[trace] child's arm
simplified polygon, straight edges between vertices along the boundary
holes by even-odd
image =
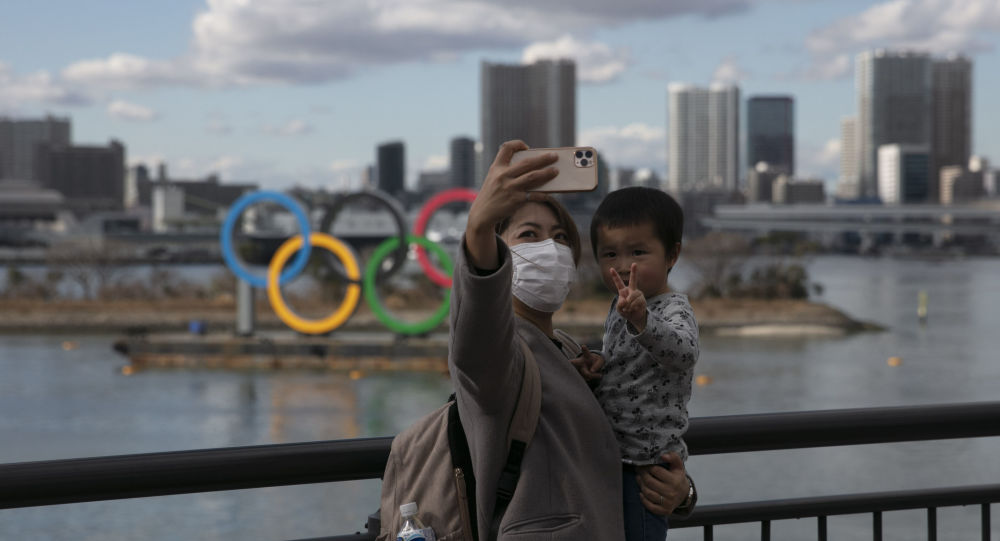
[[[694,365],[699,355],[699,337],[697,323],[690,305],[685,302],[670,305],[667,310],[650,310],[647,314],[647,324],[642,332],[634,332],[638,329],[627,328],[627,332],[645,349],[658,360],[665,365],[687,369]]]
[[[646,300],[642,292],[638,290],[636,276],[636,266],[634,262],[630,272],[631,280],[626,286],[615,270],[611,269],[612,280],[619,291],[619,297],[616,309],[626,320],[627,332],[652,355],[666,365],[689,368],[695,364],[699,353],[697,325],[690,307],[686,302],[682,307],[665,315],[648,311]]]

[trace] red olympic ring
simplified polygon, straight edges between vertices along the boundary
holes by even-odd
[[[439,193],[426,202],[421,210],[414,224],[414,235],[421,237],[424,236],[425,230],[432,215],[443,205],[454,202],[471,202],[475,199],[477,192],[467,188],[453,188]],[[417,258],[421,267],[432,282],[441,287],[449,288],[453,285],[451,277],[434,267],[429,258],[423,246],[417,244],[416,251]]]

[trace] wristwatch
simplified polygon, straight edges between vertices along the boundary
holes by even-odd
[[[694,509],[697,499],[697,491],[694,483],[692,479],[689,475],[685,474],[689,483],[689,488],[687,496],[683,502],[674,510],[673,514],[684,517],[689,516]]]

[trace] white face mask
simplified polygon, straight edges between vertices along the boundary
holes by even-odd
[[[512,294],[528,306],[538,311],[553,313],[561,307],[569,292],[570,288],[576,277],[576,270],[571,249],[565,245],[557,243],[552,238],[540,242],[524,243],[511,246],[513,269]]]

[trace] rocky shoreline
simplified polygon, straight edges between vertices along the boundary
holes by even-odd
[[[232,332],[235,320],[235,307],[230,299],[216,300],[102,301],[54,301],[3,299],[0,303],[0,333],[61,334],[139,334],[187,331],[192,320],[199,321],[206,332]],[[693,306],[702,334],[763,336],[839,335],[858,332],[883,330],[880,326],[856,320],[836,309],[821,303],[799,300],[709,299],[694,302]],[[607,300],[571,301],[556,317],[557,326],[582,335],[599,337],[607,311]],[[384,327],[364,305],[340,329],[354,331],[386,331]],[[286,329],[285,325],[276,317],[267,304],[257,302],[256,328],[263,331]],[[417,319],[425,316],[427,312],[396,312],[399,317]]]

